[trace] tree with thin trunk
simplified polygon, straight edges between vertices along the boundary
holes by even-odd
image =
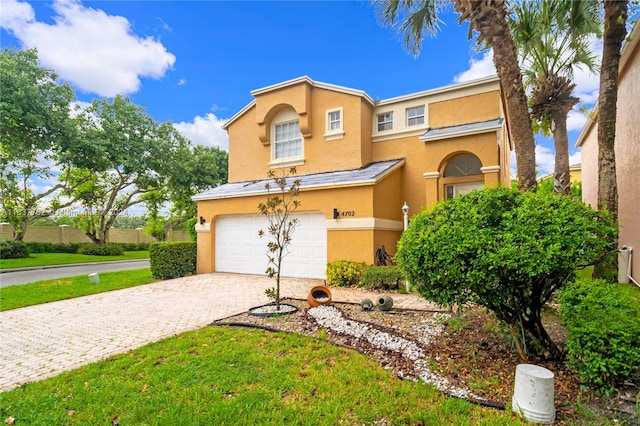
[[[460,14],[459,23],[468,21],[470,25],[470,37],[472,31],[478,31],[478,44],[486,43],[493,48],[493,58],[505,97],[506,112],[510,135],[515,147],[517,167],[518,185],[519,190],[535,190],[537,185],[535,165],[535,144],[527,102],[515,44],[511,34],[507,18],[507,8],[504,0],[489,1],[485,0],[452,0],[455,11]],[[439,27],[438,13],[444,9],[447,3],[439,0],[373,0],[379,7],[378,15],[383,24],[396,28],[404,37],[404,43],[411,53],[418,56],[422,41],[425,34],[435,34]]]
[[[572,95],[575,85],[573,81],[575,68],[584,67],[591,71],[597,70],[596,57],[590,47],[590,37],[600,35],[601,21],[599,14],[598,2],[594,0],[577,1],[557,0],[540,0],[513,3],[513,14],[510,19],[511,30],[521,59],[522,72],[525,78],[525,86],[530,89],[530,101],[532,119],[536,121],[534,126],[546,132],[551,131],[555,144],[554,192],[558,194],[570,195],[571,191],[567,120],[568,114],[580,100]]]
[[[266,270],[267,277],[276,279],[276,287],[265,290],[267,296],[273,299],[276,305],[276,310],[280,311],[280,282],[283,258],[288,254],[294,231],[299,222],[298,218],[293,216],[294,211],[301,205],[298,198],[301,179],[290,179],[291,175],[297,174],[296,167],[290,167],[288,175],[284,168],[279,175],[271,169],[268,174],[269,181],[264,185],[267,192],[267,200],[258,204],[258,210],[267,218],[268,224],[267,231],[259,230],[259,237],[268,235],[272,238],[267,245],[268,266]]]

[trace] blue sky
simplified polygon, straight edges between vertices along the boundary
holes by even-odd
[[[495,74],[490,52],[477,53],[467,38],[468,25],[457,25],[457,16],[452,10],[441,16],[443,22],[437,37],[425,39],[420,57],[415,58],[405,51],[394,31],[379,24],[374,8],[369,2],[343,1],[255,1],[36,1],[0,0],[1,45],[20,49],[37,47],[42,66],[55,69],[61,79],[73,85],[80,103],[104,96],[127,95],[158,121],[171,120],[178,129],[195,143],[228,148],[226,133],[220,126],[253,99],[249,91],[305,75],[314,80],[366,91],[373,99],[385,99]],[[598,77],[578,71],[576,93],[586,105],[593,105],[597,97]],[[553,147],[549,140],[538,138],[537,161],[540,175],[553,170]],[[580,162],[580,155],[573,146],[586,119],[583,114],[574,111],[569,118],[571,163]]]

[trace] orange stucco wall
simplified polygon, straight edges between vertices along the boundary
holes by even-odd
[[[500,103],[499,92],[494,91],[480,94],[433,103],[429,105],[429,124],[433,128],[452,126],[471,122],[469,117],[473,117],[473,121],[484,121],[494,119],[500,117]]]
[[[393,255],[402,232],[403,217],[401,207],[406,201],[411,216],[443,199],[444,180],[441,175],[447,163],[457,154],[468,153],[476,155],[486,167],[500,166],[497,170],[470,178],[488,185],[509,185],[509,162],[510,148],[506,127],[478,134],[424,142],[418,139],[428,128],[443,127],[466,123],[474,123],[503,117],[498,81],[489,79],[478,83],[436,90],[376,103],[358,91],[335,89],[326,85],[315,85],[304,79],[290,84],[277,85],[255,92],[255,103],[233,119],[227,127],[229,134],[229,182],[238,182],[265,179],[271,167],[271,122],[286,113],[299,119],[301,132],[304,136],[304,163],[296,166],[298,176],[303,180],[306,174],[361,168],[369,163],[404,158],[403,165],[373,183],[302,190],[299,197],[302,206],[297,211],[321,211],[327,219],[327,261],[344,259],[374,263],[376,249],[383,245]],[[221,215],[258,214],[257,204],[265,199],[264,195],[198,201],[198,216],[203,216],[211,226],[198,234],[198,273],[215,271],[215,218]],[[344,133],[338,138],[326,137],[326,111],[342,107]],[[409,107],[423,104],[427,115],[423,126],[408,126],[403,115]],[[393,110],[398,126],[390,131],[378,132],[375,115],[386,109]],[[333,208],[349,214],[333,219]],[[424,173],[440,175],[426,179]]]

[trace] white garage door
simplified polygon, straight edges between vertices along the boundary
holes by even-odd
[[[215,268],[217,272],[226,272],[256,274],[263,275],[267,267],[267,244],[270,240],[267,230],[268,224],[265,215],[239,215],[237,216],[224,216],[217,219],[215,225]],[[326,275],[327,251],[327,242],[326,219],[322,213],[298,213],[294,215],[300,220],[294,231],[288,255],[284,258],[281,272],[281,276],[304,278],[313,278],[324,279]],[[261,239],[258,235],[259,230],[265,230],[265,235]]]

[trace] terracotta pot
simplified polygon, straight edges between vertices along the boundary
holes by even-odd
[[[331,303],[331,293],[328,287],[322,286],[315,286],[309,291],[307,299],[310,307],[316,307],[322,305],[327,305]]]

